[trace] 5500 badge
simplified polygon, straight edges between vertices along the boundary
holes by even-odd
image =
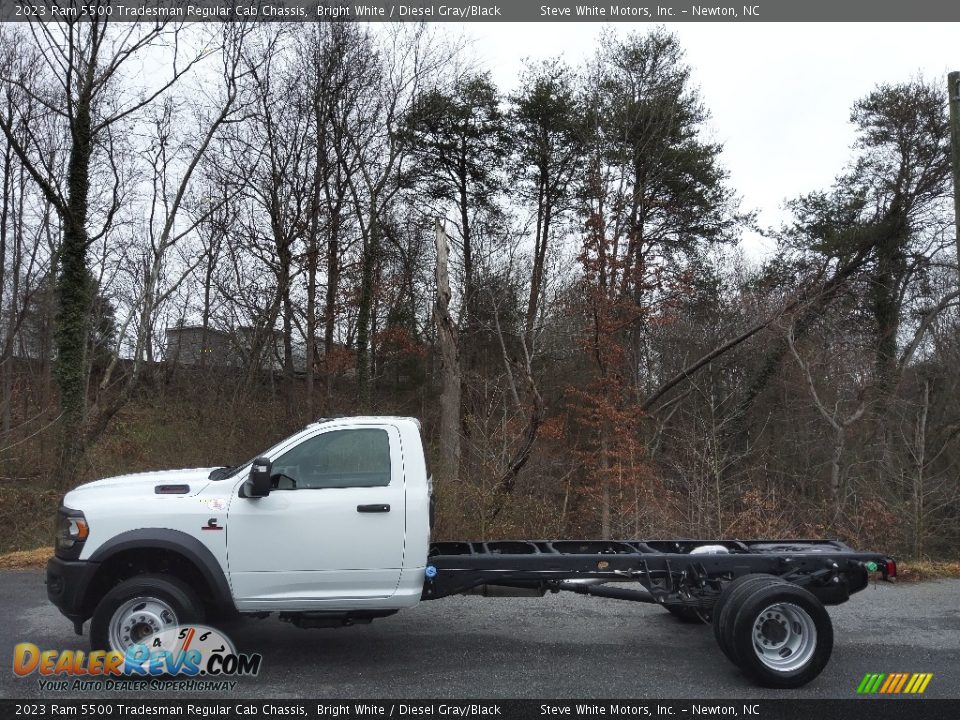
[[[142,677],[177,676],[257,676],[263,657],[258,653],[238,653],[233,644],[221,631],[202,625],[179,625],[152,634],[133,644],[123,652],[115,651],[41,650],[34,643],[19,643],[14,648],[13,670],[16,675],[25,677],[35,672],[42,676],[64,675],[73,677],[88,676]]]

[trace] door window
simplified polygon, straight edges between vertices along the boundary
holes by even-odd
[[[382,429],[365,428],[331,431],[315,436],[294,447],[275,460],[272,465],[272,483],[275,489],[309,489],[388,486],[391,478],[390,450],[388,432]]]

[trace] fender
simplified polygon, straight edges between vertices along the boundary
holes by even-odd
[[[222,567],[210,550],[196,538],[182,531],[165,528],[142,528],[120,533],[104,543],[93,552],[88,561],[95,563],[101,563],[118,553],[128,550],[159,549],[177,552],[196,566],[211,589],[215,603],[225,609],[235,610],[232,594]]]

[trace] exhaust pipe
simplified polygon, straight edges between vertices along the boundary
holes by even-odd
[[[566,581],[560,583],[558,587],[562,590],[599,597],[657,604],[657,602],[646,589],[630,589],[606,585],[588,584]]]

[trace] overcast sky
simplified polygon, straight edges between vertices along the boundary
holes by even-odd
[[[960,68],[960,23],[923,24],[765,23],[761,24],[675,23],[666,26],[679,36],[711,116],[712,138],[724,144],[723,161],[730,172],[732,184],[742,196],[744,209],[758,209],[762,225],[777,225],[783,217],[783,200],[828,185],[848,159],[853,136],[848,114],[852,103],[881,82],[896,83],[920,75],[943,84],[946,97],[946,73]],[[524,58],[538,59],[562,54],[573,65],[591,54],[603,25],[596,23],[474,23],[465,26],[467,36],[475,39],[474,54],[502,88],[513,89]],[[766,251],[761,238],[749,238],[743,246],[754,257]],[[646,31],[649,24],[615,23],[616,32]]]

